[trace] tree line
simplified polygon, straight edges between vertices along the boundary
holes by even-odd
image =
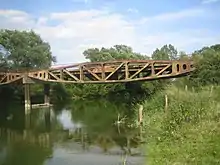
[[[166,44],[160,48],[156,48],[152,53],[150,57],[133,51],[133,50],[130,46],[122,45],[115,45],[110,48],[91,48],[84,51],[83,54],[85,58],[92,62],[93,62],[128,59],[139,59],[143,60],[145,59],[164,60],[189,59],[194,60],[196,69],[190,76],[178,79],[174,82],[169,80],[158,80],[150,82],[134,82],[122,84],[70,84],[53,84],[54,100],[64,100],[68,98],[83,98],[94,97],[92,98],[103,97],[112,98],[112,95],[122,98],[123,97],[125,101],[129,102],[140,101],[148,97],[149,97],[157,91],[162,89],[172,83],[179,85],[184,85],[186,84],[190,86],[198,87],[211,84],[219,84],[220,80],[220,44],[208,46],[194,51],[189,57],[184,51],[178,51],[172,44]],[[33,31],[27,31],[9,30],[5,29],[0,31],[0,70],[4,70],[41,69],[49,68],[52,64],[56,62],[56,57],[52,55],[51,49],[49,43],[45,42],[40,36]],[[23,90],[22,86],[16,86],[12,84],[4,87],[0,87],[0,96],[4,96],[4,98],[16,95],[17,99],[23,97]],[[32,90],[33,94],[37,94],[40,95],[41,91],[40,85],[35,85]]]

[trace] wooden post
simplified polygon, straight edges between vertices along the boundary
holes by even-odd
[[[165,113],[167,113],[168,109],[168,97],[169,96],[165,95]]]
[[[141,124],[143,120],[143,105],[140,105],[139,110],[139,117],[138,118],[139,124]]]
[[[185,91],[188,91],[188,87],[189,86],[185,85]]]

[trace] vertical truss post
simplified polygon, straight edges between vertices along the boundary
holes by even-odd
[[[64,80],[63,79],[63,70],[61,68],[60,73],[60,79]]]
[[[83,68],[81,64],[79,67],[80,73],[80,81],[82,82],[84,78],[83,72]]]
[[[105,78],[105,67],[104,63],[101,64],[102,70],[102,74],[101,72],[102,78],[103,81]]]
[[[129,77],[129,73],[128,62],[125,62],[125,79],[128,79]]]
[[[151,75],[154,76],[155,75],[154,62],[151,62]]]

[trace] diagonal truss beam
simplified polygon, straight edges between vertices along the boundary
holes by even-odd
[[[150,63],[145,64],[144,66],[131,76],[130,75],[130,79],[134,78],[136,76],[142,71],[150,65]]]
[[[106,77],[105,80],[107,80],[115,73],[125,64],[123,63],[122,62],[119,66]]]
[[[0,83],[4,81],[7,77],[7,75],[4,75],[2,79],[1,78]]]
[[[87,71],[98,80],[100,81],[101,79],[98,75],[89,69],[85,66],[83,64],[83,69],[85,69]]]
[[[72,74],[68,71],[65,69],[62,71],[67,74],[76,81],[80,81],[79,80],[76,76]]]
[[[61,80],[60,78],[51,72],[48,72],[49,75],[53,77],[58,81]]]
[[[156,72],[156,76],[158,76],[166,70],[172,65],[170,64],[169,64],[161,70],[157,73]]]

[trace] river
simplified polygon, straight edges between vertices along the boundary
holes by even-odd
[[[145,159],[144,155],[145,151],[145,147],[143,140],[141,128],[136,125],[137,114],[131,106],[121,105],[117,105],[111,102],[104,100],[88,101],[74,101],[65,105],[58,105],[48,108],[33,109],[29,115],[25,115],[23,106],[18,106],[17,104],[3,105],[0,106],[0,164],[3,165],[126,165],[142,165]]]

